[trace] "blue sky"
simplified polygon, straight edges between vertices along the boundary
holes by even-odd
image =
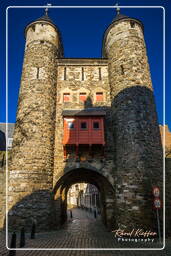
[[[50,9],[49,14],[50,17],[61,31],[64,48],[64,56],[67,58],[100,58],[102,45],[103,33],[116,14],[115,9],[103,8],[60,8],[56,9]],[[23,59],[25,41],[24,36],[24,29],[26,25],[43,15],[44,9],[31,8],[15,9],[13,8],[9,10],[8,30],[9,28],[8,39],[8,112],[8,122],[15,122],[18,96]],[[144,25],[144,33],[152,78],[159,123],[163,123],[163,10],[156,8],[122,8],[121,13],[141,20]],[[118,4],[129,6],[164,6],[166,10],[166,124],[168,124],[171,131],[171,120],[170,111],[171,105],[170,100],[171,88],[169,88],[169,71],[170,67],[169,62],[171,58],[171,53],[168,46],[171,45],[170,36],[168,32],[169,22],[169,16],[171,13],[171,7],[169,7],[169,1],[165,0],[120,0]],[[44,6],[47,2],[39,0],[11,1],[1,1],[1,29],[3,36],[0,42],[1,60],[0,58],[1,76],[0,111],[0,122],[5,122],[5,35],[5,10],[7,6],[16,6],[23,5],[28,6],[37,5]],[[106,1],[95,0],[67,1],[51,0],[50,3],[54,6],[72,6],[76,5],[79,6],[113,6],[117,1],[105,0]]]

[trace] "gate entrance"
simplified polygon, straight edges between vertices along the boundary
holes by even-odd
[[[100,210],[102,220],[104,224],[109,228],[107,229],[113,229],[115,226],[115,198],[114,189],[106,177],[96,171],[88,169],[80,168],[76,169],[74,169],[68,172],[61,177],[57,183],[54,190],[55,215],[57,220],[61,219],[60,220],[60,224],[63,224],[67,219],[67,196],[69,188],[74,184],[79,183],[88,183],[93,185],[98,188],[99,193],[100,207],[99,212]]]

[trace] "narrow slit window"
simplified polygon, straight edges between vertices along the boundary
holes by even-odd
[[[64,93],[63,96],[63,102],[70,102],[71,101],[71,97],[70,93]]]
[[[124,74],[124,68],[122,64],[121,66],[121,72],[123,76]]]
[[[101,67],[99,67],[99,80],[102,80]]]
[[[64,79],[65,81],[67,79],[66,74],[67,76],[66,71],[66,67],[64,67]]]
[[[35,25],[32,25],[31,27],[34,32],[35,30]]]
[[[84,100],[85,102],[87,97],[86,93],[82,92],[79,94],[79,100],[84,102]]]
[[[37,69],[37,75],[36,76],[38,80],[39,78],[39,66]]]
[[[96,101],[99,102],[104,101],[104,97],[103,92],[96,92]]]
[[[81,122],[81,129],[84,129],[82,130],[87,129],[87,122]]]
[[[130,21],[131,28],[134,28],[135,26],[135,22],[134,21]]]
[[[84,68],[82,66],[82,81],[84,81]]]

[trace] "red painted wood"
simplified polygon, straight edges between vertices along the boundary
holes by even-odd
[[[79,97],[80,101],[86,101],[87,97],[86,93],[80,93]]]
[[[96,101],[100,102],[103,101],[103,93],[101,92],[98,93],[97,91],[96,96]]]
[[[63,101],[65,102],[69,102],[71,98],[70,93],[64,93],[63,96]]]
[[[105,144],[104,135],[104,122],[103,117],[75,117],[73,118],[69,117],[65,117],[64,120],[64,130],[63,143],[64,145],[69,144],[73,144],[77,145],[82,144],[90,144],[88,145],[96,144],[100,144],[104,145]],[[98,122],[99,124],[99,128],[97,129],[94,128],[94,122]],[[72,122],[73,124],[73,128],[69,128],[68,123],[68,122]],[[84,126],[85,124],[86,122],[86,127]]]

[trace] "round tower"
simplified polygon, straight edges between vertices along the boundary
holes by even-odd
[[[130,228],[155,228],[154,221],[156,224],[156,214],[153,209],[153,205],[152,186],[159,186],[162,190],[162,151],[161,142],[155,106],[151,79],[143,32],[143,24],[139,20],[122,15],[118,8],[117,13],[115,18],[104,34],[103,49],[103,55],[108,58],[109,68],[109,78],[111,93],[113,128],[113,133],[116,153],[114,159],[117,167],[116,180],[116,188],[117,222],[119,227]]]
[[[35,220],[39,229],[45,229],[50,227],[52,212],[51,206],[52,204],[51,199],[53,167],[54,142],[55,122],[56,95],[57,77],[57,58],[63,57],[63,53],[59,30],[50,19],[46,11],[45,15],[28,25],[25,30],[26,43],[23,68],[19,96],[16,125],[14,134],[9,175],[9,198],[8,206],[9,216],[8,218],[10,227],[21,227],[22,223],[28,225]]]

